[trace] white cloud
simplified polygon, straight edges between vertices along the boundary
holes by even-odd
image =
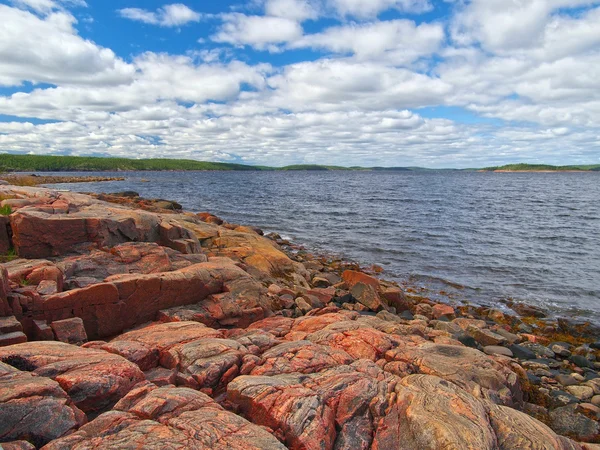
[[[301,22],[308,19],[316,19],[318,16],[318,6],[308,0],[267,0],[265,4],[265,15],[285,18]]]
[[[419,13],[431,10],[432,6],[428,0],[327,0],[328,7],[333,8],[340,16],[352,16],[358,18],[373,18],[385,11],[392,9],[404,12]]]
[[[187,157],[210,160],[239,160],[259,164],[313,163],[374,165],[481,166],[525,160],[550,163],[595,162],[600,156],[600,26],[600,9],[582,0],[478,0],[455,2],[449,29],[450,38],[446,40],[443,21],[430,23],[403,19],[380,21],[377,14],[390,9],[417,12],[431,7],[425,1],[258,0],[253,4],[262,15],[222,13],[212,40],[228,44],[220,48],[204,41],[184,55],[144,52],[124,61],[111,50],[78,36],[76,18],[65,9],[74,2],[42,0],[19,0],[18,9],[0,4],[0,85],[11,86],[11,94],[0,96],[2,114],[60,122],[43,124],[0,122],[0,151],[88,154],[145,157]],[[170,10],[166,6],[158,11],[130,10],[130,16],[156,25],[177,26],[200,18],[200,13]],[[293,62],[274,67],[256,61],[270,61],[268,54],[245,53],[244,46],[282,52],[294,49],[312,49],[308,60],[299,59],[309,52],[292,52]],[[18,85],[24,81],[52,84],[24,88]],[[454,121],[445,107],[461,108]],[[327,17],[328,28],[308,20]],[[576,13],[564,7],[582,6]]]
[[[216,33],[210,38],[215,42],[232,44],[238,46],[249,45],[261,50],[268,49],[275,49],[274,45],[291,41],[301,38],[303,31],[299,23],[294,20],[282,17],[264,16],[249,16],[239,13],[232,13],[223,15],[224,22]]]
[[[183,4],[178,3],[166,5],[156,11],[151,11],[138,8],[126,8],[118,10],[119,14],[123,17],[132,20],[154,25],[158,25],[164,27],[177,27],[185,25],[192,22],[200,22],[201,15]]]
[[[0,48],[0,85],[9,86],[18,85],[25,81],[37,83],[94,85],[112,85],[130,82],[135,69],[116,56],[112,50],[97,45],[78,36],[74,28],[76,21],[72,15],[66,12],[54,12],[42,18],[27,11],[0,5]]]
[[[461,45],[470,45],[478,42],[486,49],[492,51],[500,51],[526,48],[539,45],[544,40],[544,32],[553,12],[561,8],[573,8],[590,5],[599,2],[588,0],[471,0],[465,7],[454,16],[451,29],[454,40]]]
[[[353,23],[341,26],[328,28],[322,32],[308,35],[291,43],[290,48],[296,48],[309,47],[315,49],[322,49],[341,54],[354,54],[358,60],[385,59],[393,63],[409,63],[421,57],[430,55],[438,50],[444,39],[444,27],[440,24],[429,24],[425,23],[418,26],[412,21],[406,20],[391,20],[393,21],[374,22],[359,24]]]
[[[38,13],[47,14],[55,10],[63,9],[63,7],[87,7],[87,3],[83,0],[11,0],[11,3],[20,8],[25,9],[30,9]]]

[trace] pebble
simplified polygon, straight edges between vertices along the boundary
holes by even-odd
[[[579,399],[571,394],[567,392],[558,390],[550,391],[551,402],[553,407],[558,407],[567,405],[575,403],[579,403]]]
[[[600,395],[596,395],[592,397],[591,402],[594,405],[600,407]]]
[[[576,380],[579,382],[581,382],[585,381],[585,377],[577,373],[573,373],[571,376]]]
[[[580,367],[585,368],[592,368],[593,364],[584,357],[580,355],[572,355],[569,359],[570,361]]]
[[[583,401],[590,400],[593,396],[594,392],[593,389],[587,386],[577,385],[572,386],[568,386],[564,389],[578,399],[578,400]]]
[[[526,348],[535,353],[538,357],[544,358],[554,358],[555,355],[553,351],[540,344],[530,342],[526,342],[521,345]]]
[[[507,340],[509,344],[516,344],[514,343],[521,341],[520,337],[502,328],[498,328],[497,330],[494,330],[494,332],[501,336],[503,336]]]
[[[578,381],[571,375],[567,375],[561,374],[556,377],[557,381],[564,386],[570,386],[577,385]]]
[[[485,353],[489,355],[498,355],[510,357],[512,358],[513,356],[513,352],[509,349],[501,346],[497,346],[492,345],[488,346],[483,347],[484,354]]]
[[[529,349],[517,344],[513,344],[508,347],[516,358],[524,360],[532,360],[536,359],[536,354],[532,351]]]
[[[406,310],[400,314],[400,318],[404,319],[405,320],[409,320],[409,321],[414,319],[414,316],[410,311]]]
[[[567,348],[560,344],[551,344],[548,348],[558,356],[565,358],[569,358],[571,355],[571,353]]]

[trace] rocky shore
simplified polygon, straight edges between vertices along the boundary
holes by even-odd
[[[32,175],[14,174],[4,174],[0,176],[0,184],[6,184],[18,186],[36,186],[48,184],[69,183],[103,182],[110,181],[122,181],[126,179],[123,177],[91,176],[53,176],[30,174]]]
[[[259,228],[227,223],[211,214],[185,212],[173,201],[140,199],[134,192],[92,196],[41,188],[0,185],[1,207],[11,215],[0,217],[0,251],[7,261],[0,266],[0,447],[4,449],[164,449],[478,449],[600,449],[600,339],[596,327],[545,317],[544,312],[526,305],[510,305],[515,311],[435,303],[419,292],[382,279],[350,262],[311,254],[274,235],[265,236]]]

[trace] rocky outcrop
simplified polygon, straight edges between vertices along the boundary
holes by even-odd
[[[0,348],[0,361],[20,370],[56,381],[69,396],[75,405],[85,413],[92,414],[100,412],[113,405],[122,397],[137,383],[143,380],[144,376],[138,366],[128,361],[120,356],[97,350],[83,348],[59,342],[32,342]]]
[[[277,439],[264,429],[249,422],[241,417],[226,411],[206,395],[187,388],[164,387],[159,388],[151,384],[147,384],[136,389],[118,403],[113,410],[102,415],[80,429],[75,433],[46,445],[44,450],[56,450],[80,448],[99,449],[118,449],[129,448],[162,449],[167,448],[224,450],[229,449],[276,450],[285,448]]]
[[[23,256],[0,266],[0,438],[3,448],[128,448],[385,449],[434,449],[441,448],[594,450],[593,444],[579,444],[576,440],[599,442],[600,396],[600,345],[579,330],[552,319],[521,321],[498,310],[441,304],[374,276],[381,268],[365,273],[354,264],[312,256],[274,235],[266,237],[257,229],[228,223],[209,214],[188,214],[166,200],[149,202],[128,193],[93,197],[44,189],[18,188],[2,185],[0,194],[10,198],[13,211],[0,240]],[[561,339],[542,335],[555,329]]]
[[[39,446],[76,430],[86,422],[84,413],[76,407],[59,383],[49,378],[22,371],[0,362],[0,442],[4,442],[22,439]]]

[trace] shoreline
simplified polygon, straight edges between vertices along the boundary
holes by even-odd
[[[81,176],[77,177],[71,176],[48,176],[32,174],[29,175],[23,174],[16,175],[3,173],[5,174],[0,174],[0,181],[17,186],[37,186],[49,184],[63,184],[95,182],[124,181],[124,177]]]
[[[39,383],[57,383],[54,395],[73,420],[55,424],[51,434],[37,436],[35,445],[49,443],[48,450],[93,437],[110,449],[110,436],[116,432],[121,443],[135,438],[137,404],[152,403],[155,394],[179,405],[178,395],[202,397],[226,424],[245,422],[245,427],[267,426],[268,448],[278,448],[279,442],[309,447],[349,439],[351,449],[360,441],[379,446],[407,439],[390,421],[400,419],[414,436],[454,427],[461,431],[436,444],[490,448],[477,441],[482,432],[489,442],[504,441],[504,448],[517,450],[522,442],[563,442],[578,450],[598,449],[557,436],[566,435],[580,442],[600,442],[600,347],[598,327],[545,317],[545,311],[525,304],[513,305],[514,316],[495,308],[439,303],[405,286],[380,278],[380,267],[366,268],[338,257],[311,253],[301,246],[251,226],[228,223],[209,213],[184,212],[175,201],[139,198],[135,192],[87,195],[42,188],[0,186],[1,205],[14,207],[9,217],[0,217],[0,245],[22,257],[0,266],[0,392],[9,378],[11,389],[25,389],[18,411],[35,410],[42,391],[32,388],[30,372],[35,371]],[[316,408],[317,413],[305,423],[282,406],[289,402],[297,409]],[[0,426],[0,439],[20,440],[31,435]],[[336,415],[344,401],[330,396],[347,396],[364,405]],[[120,414],[134,422],[117,431],[107,419]],[[115,383],[107,391],[94,374],[101,370]],[[254,430],[249,437],[233,434],[237,446],[257,438]],[[19,425],[30,433],[37,428],[36,420]],[[425,415],[415,422],[405,404]],[[147,420],[163,423],[162,415],[153,412]],[[435,406],[421,411],[420,397]],[[196,405],[190,414],[199,417],[205,407]],[[280,400],[265,398],[261,392],[274,392]],[[151,431],[145,438],[148,444],[157,437]],[[202,428],[205,421],[195,419],[196,426]]]

